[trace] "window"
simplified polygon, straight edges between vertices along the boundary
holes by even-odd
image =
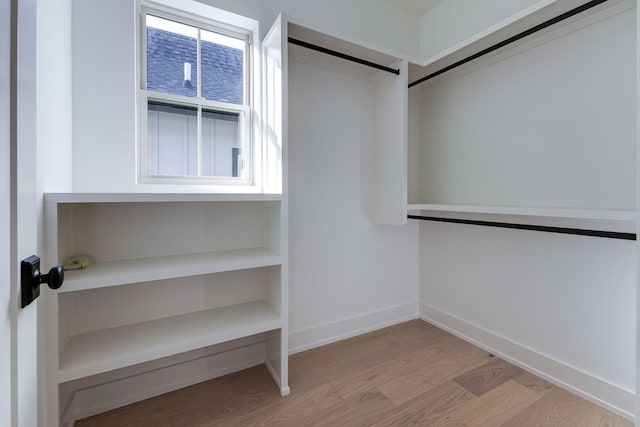
[[[176,15],[143,7],[141,16],[142,28],[141,76],[140,105],[141,109],[140,168],[140,181],[144,182],[250,184],[252,179],[252,167],[250,73],[250,32],[187,15]]]

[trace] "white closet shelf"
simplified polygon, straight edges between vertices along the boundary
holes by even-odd
[[[91,332],[71,337],[61,353],[58,380],[61,383],[192,350],[240,338],[282,328],[282,318],[263,301],[246,303],[191,313],[108,329]]]
[[[243,249],[153,257],[96,263],[83,270],[77,270],[65,271],[64,285],[57,292],[69,292],[157,280],[171,279],[175,278],[278,265],[282,262],[281,256],[267,248],[249,248]]]
[[[409,215],[439,218],[444,221],[451,220],[495,222],[499,223],[561,228],[568,229],[586,230],[597,233],[602,232],[636,234],[636,210],[585,209],[547,208],[496,206],[464,205],[419,204],[407,205],[407,211]]]
[[[420,211],[450,213],[492,214],[497,215],[510,215],[540,217],[548,217],[569,219],[619,221],[635,221],[637,214],[635,210],[582,209],[535,208],[531,207],[489,206],[473,205],[422,204],[421,204],[410,204],[406,207],[408,212]]]
[[[278,201],[282,200],[282,194],[248,193],[45,193],[45,203],[114,203],[157,202],[208,202],[225,201],[229,202],[244,201]]]

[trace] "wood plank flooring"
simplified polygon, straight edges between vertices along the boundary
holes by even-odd
[[[409,425],[463,427],[481,426],[494,427],[572,426],[633,427],[632,422],[605,410],[481,350],[421,320],[415,320],[294,355],[290,359],[290,396],[280,397],[276,386],[264,366],[257,367],[199,384],[79,421],[77,427],[134,427],[275,426],[403,426]]]

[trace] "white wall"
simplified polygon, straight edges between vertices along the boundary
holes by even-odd
[[[73,190],[77,192],[122,192],[133,191],[136,178],[136,83],[135,70],[137,65],[135,51],[137,37],[135,33],[136,3],[129,0],[117,0],[106,2],[98,0],[79,1],[72,1],[73,129]]]
[[[634,414],[635,367],[636,259],[636,243],[631,241],[501,229],[475,226],[422,222],[420,236],[420,289],[421,313],[430,319],[544,374],[580,392],[588,394],[628,415]]]
[[[372,193],[372,149],[373,87],[371,81],[297,61],[295,55],[291,53],[289,66],[290,240],[290,347],[296,351],[406,318],[415,317],[417,294],[417,224],[400,227],[374,225],[369,219]]]
[[[505,52],[501,61],[493,63],[498,56],[473,65],[439,81],[423,85],[421,128],[424,143],[421,148],[420,196],[424,203],[619,209],[635,210],[636,161],[635,114],[636,93],[635,40],[636,22],[634,10],[628,10],[582,28],[556,38],[551,33],[540,46],[536,39],[521,48],[526,50],[514,55],[512,50]]]
[[[38,23],[37,46],[38,51],[37,96],[38,182],[39,192],[52,191],[71,191],[72,163],[72,105],[71,93],[72,87],[71,0],[38,1]]]

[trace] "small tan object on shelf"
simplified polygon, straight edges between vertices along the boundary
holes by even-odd
[[[86,255],[78,255],[80,256],[75,256],[68,259],[64,261],[63,266],[64,270],[75,270],[84,269],[90,266],[93,262],[93,257]]]

